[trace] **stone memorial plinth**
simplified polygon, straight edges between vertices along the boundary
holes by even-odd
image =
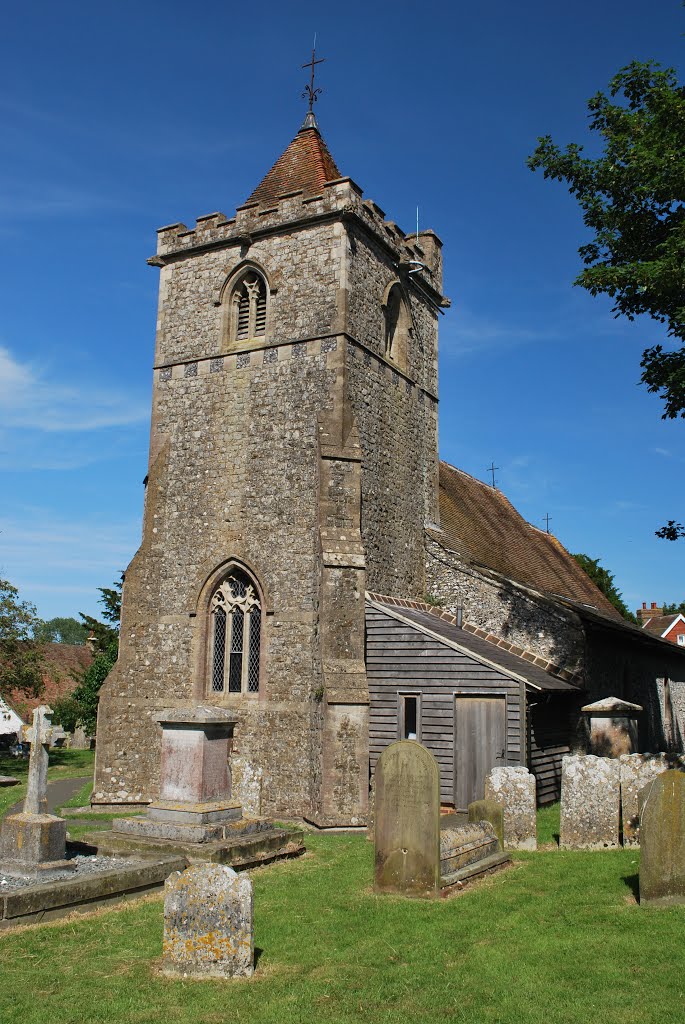
[[[590,752],[594,755],[614,758],[633,753],[637,746],[638,723],[636,718],[643,710],[642,706],[613,697],[608,697],[582,707],[581,712],[589,718]]]
[[[562,760],[560,846],[564,848],[594,850],[616,848],[619,844],[620,766],[618,760],[588,755],[565,755]]]
[[[663,754],[652,755],[646,754],[626,754],[619,757],[620,771],[621,803],[623,846],[639,846],[639,792],[657,776],[668,770],[669,764],[667,756]]]
[[[172,976],[193,976],[219,978],[242,977],[252,975],[254,968],[253,891],[251,880],[228,867],[215,864],[201,864],[170,875],[165,884],[163,952],[163,973]]]
[[[640,848],[639,892],[641,905],[667,906],[685,903],[685,773],[675,770],[668,770],[654,779],[639,793],[640,815]]]
[[[417,741],[402,740],[389,745],[379,757],[375,772],[375,887],[377,891],[401,893],[407,895],[433,897],[438,894],[440,886],[440,805],[438,765],[433,755]]]
[[[105,854],[150,857],[181,855],[190,863],[209,861],[243,867],[252,866],[299,853],[303,850],[302,832],[285,831],[262,817],[244,815],[241,803],[233,798],[229,762],[237,716],[223,708],[201,707],[167,710],[155,715],[162,729],[162,745],[160,792],[144,816],[116,819],[110,832],[91,833],[84,838]]]
[[[504,849],[537,850],[536,793],[536,779],[525,767],[517,766],[493,768],[485,779],[485,799],[499,804],[503,810],[503,823]]]
[[[73,869],[76,864],[66,860],[66,821],[47,812],[47,791],[48,751],[53,735],[51,721],[52,709],[43,705],[33,711],[33,726],[25,732],[31,745],[28,776],[27,791],[22,812],[6,816],[0,825],[0,869],[8,873],[31,876],[47,871]]]
[[[469,822],[478,822],[485,821],[492,825],[498,840],[500,850],[504,850],[504,811],[502,805],[494,800],[481,800],[470,803],[467,809]]]
[[[160,791],[159,798],[150,805],[144,817],[118,820],[113,826],[113,831],[150,838],[175,840],[196,843],[223,838],[223,827],[242,818],[241,804],[232,799],[229,760],[236,718],[235,714],[220,708],[202,706],[194,708],[165,710],[153,717],[162,726]]]

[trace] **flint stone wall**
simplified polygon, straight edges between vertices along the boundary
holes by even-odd
[[[563,758],[562,767],[560,846],[569,849],[599,849],[614,848],[619,845],[620,766],[618,760],[590,755],[568,755]]]
[[[253,890],[251,881],[244,875],[238,875],[231,867],[215,864],[200,864],[172,874],[165,883],[163,952],[163,972],[172,975],[226,978],[252,975],[254,967]]]
[[[384,293],[408,247],[396,229],[383,224],[381,211],[362,203],[357,187],[346,181],[323,189],[322,196],[303,203],[302,196],[277,201],[269,211],[245,207],[230,221],[219,214],[200,219],[192,232],[177,224],[159,232],[161,270],[149,468],[142,545],[126,573],[119,660],[101,692],[94,804],[144,803],[156,797],[159,783],[159,731],[151,718],[158,709],[207,700],[209,636],[205,589],[231,558],[248,567],[263,588],[262,667],[259,697],[225,697],[238,717],[234,753],[262,769],[262,814],[319,814],[348,816],[348,805],[363,810],[358,794],[367,769],[364,665],[335,664],[340,690],[351,677],[360,703],[341,716],[321,693],[326,689],[322,636],[330,649],[344,648],[350,627],[341,611],[323,614],[321,527],[350,536],[360,519],[358,484],[347,447],[356,420],[361,443],[363,557],[374,587],[406,591],[423,580],[422,517],[435,496],[436,428],[435,402],[426,395],[437,386],[437,317],[435,308],[410,287],[414,331],[403,377],[384,356],[384,335],[379,329]],[[240,345],[226,335],[227,279],[246,259],[262,268],[269,282],[267,336]],[[358,636],[363,639],[363,565],[345,549],[332,549],[328,577],[344,576],[358,597]],[[431,235],[422,241],[435,288],[441,288],[440,246]],[[323,522],[321,487],[327,466],[326,502],[354,513],[351,521]],[[367,244],[349,217],[353,211],[383,238],[383,245]]]
[[[584,639],[580,620],[571,612],[565,612],[542,600],[536,600],[522,590],[478,572],[447,547],[447,537],[440,543],[432,530],[426,541],[426,591],[441,601],[444,609],[456,615],[457,606],[462,605],[464,620],[575,673],[582,667]]]

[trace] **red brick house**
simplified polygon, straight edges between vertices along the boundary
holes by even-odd
[[[642,603],[642,608],[637,610],[637,616],[644,630],[652,635],[685,647],[685,617],[679,613],[664,615],[663,609],[657,606],[655,602],[651,602],[651,607],[647,609],[646,601]]]

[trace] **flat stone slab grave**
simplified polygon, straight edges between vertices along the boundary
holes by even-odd
[[[10,885],[0,891],[0,930],[59,918],[73,912],[86,912],[101,905],[117,903],[161,888],[171,873],[185,868],[185,860],[177,856],[161,860],[121,859],[120,865],[103,871],[80,874],[76,871],[68,876],[38,883],[22,884],[15,888]]]

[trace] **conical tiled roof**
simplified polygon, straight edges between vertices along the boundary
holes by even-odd
[[[248,203],[268,203],[285,193],[301,190],[308,195],[316,195],[320,192],[325,182],[336,180],[342,176],[317,128],[305,124],[248,199]]]

